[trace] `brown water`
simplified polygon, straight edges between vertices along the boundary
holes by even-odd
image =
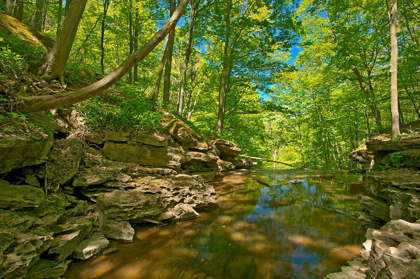
[[[118,252],[85,261],[76,262],[67,272],[66,278],[115,278],[119,279],[158,278],[192,278],[196,279],[251,278],[319,278],[331,272],[340,271],[340,266],[359,253],[365,232],[360,223],[350,216],[357,216],[360,210],[357,198],[349,192],[360,188],[360,177],[346,173],[331,173],[288,171],[259,171],[247,175],[237,174],[225,176],[222,182],[213,183],[220,196],[218,205],[202,209],[198,219],[171,224],[164,227],[137,227],[134,242],[130,244],[117,244]],[[325,176],[346,183],[342,184],[321,178],[316,175]],[[273,188],[258,184],[257,180],[269,183]],[[296,183],[288,182],[296,179],[301,180]]]

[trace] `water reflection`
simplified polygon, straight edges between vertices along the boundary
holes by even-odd
[[[220,196],[218,205],[202,210],[200,217],[195,220],[182,222],[159,228],[149,227],[138,228],[134,243],[117,246],[119,250],[115,253],[99,257],[89,261],[76,263],[69,270],[65,278],[193,278],[197,279],[240,278],[321,278],[325,274],[339,270],[341,265],[356,255],[360,249],[364,233],[360,223],[349,217],[357,215],[360,209],[356,196],[350,194],[351,183],[356,183],[360,188],[360,178],[347,173],[322,173],[322,176],[334,175],[334,179],[344,183],[337,183],[321,178],[320,173],[263,171],[250,174],[245,176],[238,174],[225,177],[223,181],[214,184]],[[273,188],[261,185],[255,180],[261,180],[270,184]]]

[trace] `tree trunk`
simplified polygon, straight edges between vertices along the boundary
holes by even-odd
[[[6,14],[15,18],[21,21],[22,21],[23,17],[23,0],[6,0]]]
[[[391,0],[390,13],[390,27],[391,47],[390,70],[390,81],[391,101],[392,135],[392,139],[400,135],[399,119],[398,102],[398,95],[397,72],[398,46],[397,29],[397,17],[398,13],[397,6],[397,0]]]
[[[130,56],[134,51],[134,44],[133,20],[132,9],[133,11],[132,1],[134,0],[128,0],[130,1],[129,14],[129,50]],[[133,80],[133,69],[130,69],[127,76],[127,80],[128,84],[132,84]]]
[[[179,89],[178,104],[178,115],[182,115],[184,108],[185,89],[186,87],[188,67],[190,57],[192,50],[193,35],[194,27],[194,23],[196,16],[196,12],[200,1],[198,1],[196,6],[196,4],[194,0],[191,3],[191,11],[190,22],[187,37],[187,44],[185,57],[183,67],[181,81],[181,85]]]
[[[161,62],[159,67],[157,80],[156,83],[152,97],[152,102],[155,106],[157,104],[157,100],[158,100],[160,86],[163,72],[165,63],[167,47],[167,45],[166,44],[165,50],[162,56]]]
[[[61,29],[62,14],[62,10],[63,0],[58,0],[58,8],[57,25],[56,36],[58,37],[59,32]]]
[[[163,95],[163,104],[168,106],[170,98],[171,80],[172,56],[173,52],[173,48],[175,36],[175,27],[169,34],[168,42],[166,51],[165,66],[164,86]],[[169,0],[170,2],[170,14],[172,15],[175,10],[176,4],[176,0]]]
[[[103,14],[101,28],[101,71],[103,75],[105,72],[104,62],[105,56],[104,41],[105,37],[106,23],[107,12],[109,7],[110,1],[111,0],[105,0],[101,3],[103,3]]]
[[[44,15],[45,3],[46,5],[45,0],[37,0],[36,3],[35,8],[36,6],[33,28],[38,31],[41,31],[42,29],[43,24],[44,20]]]
[[[27,97],[21,97],[21,101],[18,105],[18,111],[25,113],[33,112],[56,108],[67,106],[87,99],[102,93],[118,81],[137,63],[143,60],[165,37],[176,25],[179,19],[184,12],[189,0],[180,0],[178,7],[172,16],[164,26],[144,45],[140,49],[129,56],[118,68],[102,79],[90,85],[75,91],[69,91],[51,95]]]
[[[139,28],[140,23],[139,20],[138,8],[136,7],[135,15],[134,34],[134,43],[133,48],[134,46],[134,52],[138,50],[138,46]],[[138,82],[138,65],[137,63],[134,67],[133,75],[133,79],[134,83]]]
[[[232,0],[229,0],[227,8],[226,17],[226,36],[224,46],[224,52],[222,70],[221,81],[221,85],[219,95],[219,107],[217,127],[217,131],[218,135],[222,134],[225,116],[226,102],[226,97],[228,81],[228,55],[230,35],[230,13],[232,5]]]
[[[77,31],[79,23],[86,5],[87,0],[68,0],[66,6],[66,10],[62,28],[59,32],[57,39],[52,49],[49,53],[46,60],[39,70],[39,75],[41,75],[43,79],[50,81],[56,79],[60,81],[61,85],[64,85],[64,81],[63,76],[65,68]]]

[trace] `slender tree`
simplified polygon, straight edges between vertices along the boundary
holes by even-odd
[[[175,36],[175,29],[173,29],[169,34],[167,46],[167,48],[165,52],[166,56],[165,61],[165,70],[164,81],[163,100],[163,104],[168,106],[170,97],[171,81],[172,58],[173,54],[173,48]],[[176,4],[176,0],[169,0],[170,2],[170,14],[172,15],[175,10]]]
[[[397,71],[398,48],[397,27],[397,18],[398,14],[397,5],[397,0],[391,0],[390,10],[389,14],[390,22],[390,29],[391,47],[390,70],[390,82],[391,100],[392,136],[394,138],[400,135],[399,118],[398,94]]]
[[[23,17],[23,0],[6,0],[6,14],[10,15],[10,16],[14,17],[19,20],[22,21]]]
[[[103,8],[103,12],[101,28],[101,71],[103,75],[105,72],[104,62],[105,56],[105,51],[104,42],[105,38],[106,22],[107,13],[109,8],[110,2],[110,0],[102,0]]]

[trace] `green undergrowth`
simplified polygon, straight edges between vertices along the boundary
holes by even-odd
[[[123,85],[113,92],[94,97],[87,100],[81,104],[81,110],[85,117],[85,122],[93,128],[98,128],[110,130],[120,131],[132,129],[145,130],[161,130],[162,126],[160,120],[162,118],[162,114],[155,110],[148,97],[140,90],[134,86],[127,85]]]

